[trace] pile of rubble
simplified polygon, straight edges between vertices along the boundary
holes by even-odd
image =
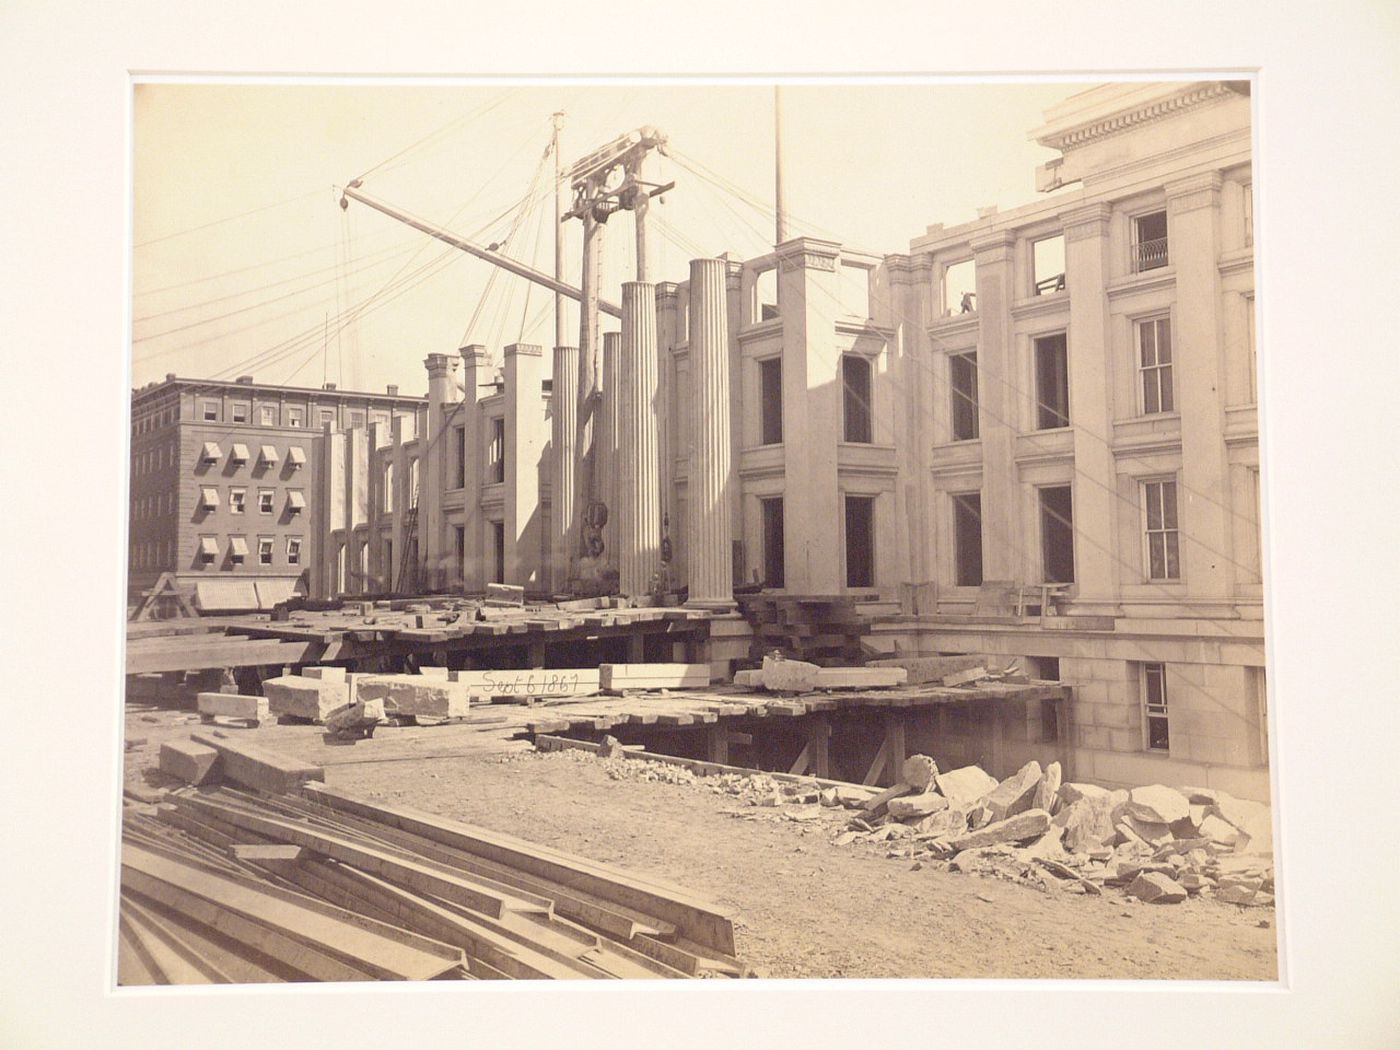
[[[1062,783],[1058,762],[1044,770],[1033,760],[999,784],[976,765],[941,774],[931,759],[916,755],[905,764],[904,781],[866,802],[835,842],[890,842],[890,854],[946,867],[950,870],[998,875],[1097,896],[1104,886],[1125,888],[1127,895],[1152,903],[1176,903],[1195,895],[1241,905],[1265,905],[1273,902],[1271,815],[1267,805],[1238,799],[1220,790],[1157,785],[1114,791],[1087,783]]]

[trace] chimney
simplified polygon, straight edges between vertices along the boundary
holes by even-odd
[[[167,373],[165,377],[166,382],[172,381],[176,379],[176,373]]]
[[[337,388],[335,383],[331,382],[327,382],[323,384],[323,389],[327,391],[335,391]]]
[[[246,385],[252,385],[254,381],[254,377],[251,375],[245,375],[237,377],[236,382],[237,384]]]
[[[387,394],[390,396],[398,396],[399,388],[397,384],[389,384],[386,388]]]

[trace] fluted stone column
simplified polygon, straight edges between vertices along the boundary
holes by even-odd
[[[604,333],[600,376],[602,396],[598,405],[595,432],[595,456],[598,498],[608,508],[609,520],[602,530],[604,548],[603,565],[613,569],[619,569],[618,533],[619,494],[618,489],[618,448],[622,391],[622,380],[620,368],[621,333]]]
[[[625,595],[641,595],[649,592],[660,564],[660,487],[659,483],[655,304],[654,285],[640,282],[623,283],[621,354],[622,391],[616,461],[618,493],[617,498],[619,589]]]
[[[726,292],[726,262],[721,259],[698,259],[690,263],[691,448],[692,454],[688,483],[689,542],[689,605],[708,607],[732,607],[732,525],[729,501],[732,435],[730,431],[729,322]]]
[[[577,553],[578,541],[575,520],[576,477],[575,450],[577,422],[578,347],[556,346],[553,351],[553,377],[551,399],[551,516],[550,523],[551,587],[556,594],[568,588],[572,563]]]

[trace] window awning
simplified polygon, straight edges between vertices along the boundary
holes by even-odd
[[[206,536],[200,538],[200,554],[211,557],[217,557],[219,550],[217,540],[213,537]]]
[[[274,464],[278,461],[278,454],[275,448],[270,445],[262,445],[260,451],[260,460],[267,463]]]
[[[230,538],[232,556],[241,558],[248,556],[248,547],[246,541],[243,537],[235,536]]]
[[[291,509],[298,511],[304,509],[306,505],[305,497],[303,493],[299,491],[290,491],[288,494],[288,503]]]
[[[223,457],[219,445],[215,442],[204,442],[202,457],[205,461],[217,461]]]
[[[232,452],[231,457],[234,462],[246,462],[249,458],[249,450],[247,445],[239,443],[235,443],[232,447]]]
[[[201,488],[201,505],[208,508],[217,507],[220,502],[219,493],[217,487],[207,486]]]
[[[306,456],[304,450],[298,446],[291,446],[288,450],[288,461],[295,466],[301,466],[305,464],[306,460]]]

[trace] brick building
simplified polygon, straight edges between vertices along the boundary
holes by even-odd
[[[130,590],[140,592],[168,571],[207,609],[263,609],[306,587],[320,551],[320,535],[314,526],[320,446],[328,430],[411,417],[422,411],[425,399],[399,396],[395,387],[382,395],[255,384],[250,376],[231,382],[168,378],[133,392],[129,540]]]

